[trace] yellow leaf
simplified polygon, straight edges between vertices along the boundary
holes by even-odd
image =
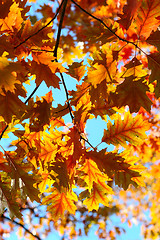
[[[96,89],[97,85],[98,84],[99,84],[105,79],[107,75],[107,71],[105,67],[101,64],[100,65],[97,63],[92,66],[96,69],[95,70],[91,69],[93,70],[89,69],[88,74],[88,79],[87,81],[91,83]]]
[[[16,63],[10,62],[8,61],[6,56],[5,55],[7,54],[3,54],[0,58],[0,80],[1,78],[0,85],[0,91],[1,95],[3,93],[2,89],[3,87],[6,91],[15,92],[15,84],[21,84],[21,82],[20,81],[16,79],[16,73],[17,69],[19,72],[21,68],[20,64],[15,62]]]
[[[78,200],[77,195],[73,192],[66,192],[68,193],[61,192],[61,193],[55,188],[53,188],[48,191],[52,193],[44,198],[42,203],[45,205],[46,204],[48,205],[47,210],[51,212],[54,218],[54,220],[56,220],[60,217],[63,217],[64,212],[67,211],[72,214],[75,214],[75,212],[77,208],[75,204],[73,202]]]
[[[0,30],[3,31],[13,31],[13,27],[17,29],[18,31],[21,27],[21,23],[22,25],[23,20],[21,16],[21,10],[23,9],[19,8],[19,4],[15,2],[11,5],[10,10],[10,11],[7,17],[4,18],[6,19],[0,19]]]
[[[81,178],[87,183],[89,191],[91,192],[91,190],[93,186],[93,182],[98,183],[98,181],[104,182],[110,180],[107,176],[108,175],[102,174],[102,173],[98,168],[96,163],[92,160],[90,159],[86,159],[84,164],[83,165],[79,170],[84,172],[86,174]]]
[[[112,122],[108,121],[107,126],[107,130],[104,130],[104,135],[102,139],[102,141],[108,143],[106,144],[111,144],[116,145],[120,144],[123,146],[125,146],[127,141],[134,145],[140,144],[140,142],[146,138],[146,135],[145,131],[147,131],[149,129],[149,125],[147,121],[144,121],[141,115],[136,115],[138,116],[134,117],[128,112],[125,112],[124,119],[122,119],[121,115],[118,115],[118,117],[115,121],[113,126]]]
[[[105,194],[107,191],[106,187],[105,187],[102,185],[95,183],[94,183],[92,192],[89,198],[85,199],[83,202],[84,205],[86,205],[89,211],[92,211],[93,209],[98,210],[99,206],[99,203],[104,204],[102,205],[107,206],[109,205],[108,202],[109,201]],[[109,185],[108,187],[109,193],[111,193]]]

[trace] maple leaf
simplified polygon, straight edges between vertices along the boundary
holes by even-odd
[[[119,25],[121,25],[127,30],[130,26],[132,22],[136,17],[138,8],[140,5],[141,1],[136,0],[132,1],[134,0],[127,0],[127,4],[125,5],[124,6],[123,10],[123,14],[118,14],[118,15],[121,19],[117,21],[121,24]]]
[[[131,76],[138,77],[138,79],[147,75],[148,73],[147,71],[142,68],[144,68],[140,61],[135,57],[132,60],[123,67],[127,68],[127,69],[122,75],[122,77],[127,77]]]
[[[104,49],[101,53],[97,52],[94,54],[97,54],[95,58],[96,58],[94,62],[92,63],[92,67],[90,68],[88,68],[88,77],[87,82],[91,83],[95,88],[96,88],[98,84],[99,84],[104,80],[108,83],[113,82],[113,79],[116,73],[117,69],[116,65],[117,65],[116,61],[114,60],[117,60],[114,56],[112,49],[111,50],[107,52],[105,46]]]
[[[48,66],[44,64],[39,64],[35,61],[32,61],[31,64],[31,73],[36,75],[36,83],[37,85],[42,84],[40,83],[44,80],[46,84],[48,87],[53,86],[55,88],[60,88],[59,85],[60,80],[59,77],[54,74],[49,67],[50,66]],[[56,72],[56,69],[55,70]]]
[[[35,22],[34,26],[32,26],[30,21],[28,18],[25,22],[25,24],[22,31],[21,38],[23,40],[27,39],[28,37],[33,36],[27,41],[27,45],[29,42],[29,44],[34,45],[38,47],[41,47],[44,41],[44,40],[48,40],[50,39],[48,35],[48,34],[52,32],[52,28],[48,26],[43,29],[44,30],[39,31],[43,26],[43,22],[42,24],[41,20]]]
[[[158,30],[156,31],[151,33],[149,37],[147,38],[146,42],[157,47],[157,50],[160,51],[160,31]]]
[[[160,4],[159,0],[149,0],[147,1],[143,0],[141,5],[138,10],[138,13],[136,18],[136,22],[137,28],[136,30],[139,36],[145,38],[145,39],[149,37],[152,31],[158,30],[157,29],[160,23],[160,20],[157,18],[160,16],[159,11],[160,13]]]
[[[0,5],[0,13],[1,19],[3,19],[8,16],[9,11],[12,4],[12,1],[8,1],[2,2],[1,0]]]
[[[63,217],[64,212],[67,210],[69,213],[74,214],[77,207],[75,206],[74,201],[78,201],[77,196],[74,192],[66,192],[68,193],[62,192],[60,193],[56,188],[52,188],[47,191],[47,192],[51,194],[43,198],[42,202],[45,206],[46,204],[48,205],[47,210],[51,212],[53,217],[54,217],[54,220],[56,220],[60,217]]]
[[[69,65],[69,70],[68,74],[69,73],[71,77],[73,77],[79,81],[82,79],[86,71],[85,70],[85,66],[81,64],[83,63],[81,62],[75,62],[73,63],[71,64],[73,65]]]
[[[125,146],[127,141],[133,145],[137,145],[141,143],[140,142],[146,138],[146,136],[145,131],[149,129],[149,123],[147,126],[147,122],[145,122],[141,115],[137,115],[137,116],[133,118],[131,114],[129,112],[125,112],[124,117],[124,119],[122,119],[121,115],[118,115],[114,122],[114,126],[112,123],[113,122],[108,121],[107,126],[107,130],[104,130],[104,134],[102,140],[102,141],[108,143],[106,144],[111,144],[116,145],[120,144],[123,146]]]
[[[21,28],[21,25],[23,21],[23,19],[21,15],[21,9],[19,8],[19,4],[15,2],[10,6],[10,11],[9,10],[8,17],[7,15],[4,19],[0,19],[0,31],[3,32],[7,31],[9,32],[13,32],[14,28],[18,30]],[[5,5],[3,6],[8,8],[9,6],[5,6]],[[5,16],[4,14],[1,16]]]
[[[106,103],[108,99],[108,90],[107,85],[105,80],[104,80],[99,84],[98,84],[96,88],[92,86],[91,86],[89,91],[90,97],[90,101],[91,99],[92,104],[94,104],[95,108],[99,108],[100,107],[101,109],[102,104],[103,106],[105,102]]]
[[[149,91],[149,87],[144,83],[144,79],[143,77],[139,80],[135,81],[134,82],[135,78],[134,76],[130,76],[130,77],[125,78],[124,82],[117,86],[116,92],[111,94],[109,98],[113,100],[113,106],[115,103],[115,106],[120,107],[128,105],[131,113],[134,112],[138,112],[141,106],[149,112],[150,111],[152,102],[151,101],[146,94],[147,91]]]

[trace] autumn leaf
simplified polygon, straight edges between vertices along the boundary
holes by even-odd
[[[22,214],[20,212],[18,204],[14,199],[12,195],[11,191],[8,187],[7,184],[0,182],[0,186],[1,198],[0,202],[1,206],[1,210],[0,213],[1,215],[7,206],[9,209],[10,217],[13,218],[15,216],[20,219],[22,218]]]
[[[37,189],[33,186],[35,182],[34,178],[32,174],[27,174],[29,173],[25,172],[25,167],[27,167],[27,164],[19,164],[19,158],[17,161],[17,155],[6,152],[6,158],[8,162],[8,164],[11,164],[12,166],[12,174],[13,174],[12,178],[15,179],[16,182],[18,177],[22,183],[19,183],[19,187],[23,192],[23,197],[25,197],[25,195],[30,196],[28,197],[32,200],[30,201],[35,201],[40,202],[40,200],[38,196],[39,192],[38,189]],[[15,187],[15,191],[19,189],[16,189]]]
[[[12,5],[12,1],[9,1],[5,2],[1,2],[0,5],[0,13],[1,19],[5,19],[3,18],[7,17],[8,14],[11,6]]]
[[[131,61],[124,66],[124,67],[128,69],[122,74],[122,77],[128,77],[132,76],[137,77],[139,80],[142,77],[147,76],[148,72],[144,69],[143,69],[144,67],[143,66],[138,59],[134,57]],[[136,78],[134,79],[136,82]]]
[[[83,178],[85,182],[86,182],[88,186],[89,192],[91,192],[93,185],[94,182],[97,183],[100,181],[100,182],[104,182],[110,180],[106,175],[102,174],[100,170],[98,168],[95,162],[91,159],[86,159],[85,162],[81,168],[79,168],[79,171],[83,171],[84,172],[84,176],[82,176],[82,180]]]
[[[148,56],[148,68],[151,69],[151,74],[149,78],[150,82],[154,82],[153,81],[157,80],[157,83],[155,89],[155,94],[157,98],[160,96],[160,79],[159,75],[160,71],[160,55],[157,51],[156,53],[152,53],[149,55]]]
[[[136,30],[139,36],[145,38],[145,39],[149,37],[152,31],[158,30],[157,29],[160,23],[160,21],[158,18],[160,15],[159,13],[160,9],[160,4],[159,0],[151,0],[145,1],[143,0],[142,3],[143,4],[139,7],[138,12],[136,19],[137,30]]]
[[[15,84],[21,84],[21,82],[17,79],[16,74],[17,76],[17,70],[18,72],[23,71],[23,67],[19,64],[21,63],[15,63],[8,61],[7,57],[3,55],[0,58],[0,76],[1,80],[0,87],[0,91],[1,95],[3,93],[2,88],[6,89],[4,90],[6,91],[15,92],[16,86],[15,88]]]
[[[115,106],[120,107],[128,105],[131,113],[140,111],[139,110],[141,105],[146,111],[150,112],[152,102],[151,101],[146,94],[147,91],[149,91],[149,88],[145,82],[143,77],[140,79],[135,81],[134,75],[129,77],[125,78],[124,82],[118,85],[116,90],[115,93],[111,93],[109,98],[113,100],[113,106],[115,103]]]
[[[120,144],[123,146],[127,145],[126,144],[126,141],[132,144],[132,145],[136,145],[140,144],[140,142],[146,138],[146,136],[145,131],[149,129],[149,124],[143,120],[142,116],[138,115],[137,116],[133,118],[131,114],[128,112],[127,111],[124,115],[124,119],[122,119],[121,115],[118,115],[117,119],[113,122],[115,123],[113,125],[112,122],[108,121],[107,126],[107,130],[104,130],[104,134],[102,140],[102,141],[108,143],[106,144],[111,144],[116,145]]]
[[[0,19],[0,31],[2,32],[6,31],[8,32],[12,32],[14,28],[18,30],[19,30],[23,21],[21,14],[21,9],[19,8],[19,4],[15,2],[10,6],[10,12],[9,10],[8,17],[7,15],[4,19]],[[3,6],[8,8],[10,4],[9,2],[8,7],[6,4],[2,4],[5,5]],[[3,18],[5,16],[4,13],[2,14]]]
[[[85,73],[86,72],[85,67],[83,64],[82,66],[82,62],[75,62],[73,63],[71,64],[73,65],[69,65],[69,73],[71,77],[73,77],[79,81],[82,79]]]
[[[55,160],[55,161],[50,162],[48,169],[50,173],[50,175],[52,178],[56,183],[54,184],[59,191],[61,190],[61,187],[65,187],[65,188],[69,189],[69,177],[67,169],[67,163],[65,158],[64,158],[59,154],[57,154]]]
[[[130,26],[132,22],[136,17],[138,8],[140,5],[141,1],[135,0],[136,1],[128,0],[127,0],[127,4],[125,5],[124,6],[123,10],[123,14],[119,14],[120,20],[117,21],[121,24],[119,25],[121,25],[127,30]]]
[[[59,81],[60,81],[59,77],[55,75],[47,65],[43,64],[39,65],[36,61],[32,61],[31,65],[32,73],[36,75],[36,83],[37,85],[42,84],[40,83],[44,80],[45,82],[48,87],[53,86],[55,88],[59,88]],[[56,69],[55,70],[56,72]]]
[[[63,192],[60,193],[56,188],[51,188],[53,189],[50,189],[46,192],[50,192],[50,195],[47,196],[43,198],[42,202],[45,206],[46,204],[48,205],[47,210],[51,212],[53,217],[54,217],[54,220],[57,220],[60,216],[61,218],[66,210],[70,213],[73,214],[74,214],[76,209],[76,207],[74,203],[74,201],[77,201],[77,197],[75,193],[73,192],[70,193],[70,192],[65,193]]]
[[[151,33],[151,35],[147,38],[146,42],[150,44],[155,46],[156,48],[157,46],[157,50],[160,51],[160,31],[158,30],[156,31]]]
[[[116,66],[116,59],[114,56],[112,49],[111,50],[107,52],[105,46],[104,49],[101,53],[95,53],[95,55],[97,54],[96,59],[92,64],[92,68],[88,68],[88,77],[87,82],[91,83],[94,87],[95,89],[99,83],[100,84],[104,79],[106,83],[110,83],[113,82],[113,79],[116,74],[117,69]]]
[[[39,155],[39,159],[44,165],[53,160],[54,160],[56,153],[58,149],[57,143],[56,145],[54,142],[51,141],[52,136],[49,140],[47,137],[45,137],[44,142],[45,143],[41,143],[41,150]]]
[[[44,40],[49,40],[49,36],[48,35],[51,31],[51,27],[49,27],[49,26],[45,28],[41,31],[39,31],[43,26],[43,24],[40,19],[38,22],[37,20],[33,27],[31,24],[31,22],[28,18],[25,22],[21,36],[21,38],[23,41],[32,35],[32,39],[31,37],[27,42],[30,42],[28,43],[34,46],[41,47],[43,43]],[[35,34],[36,33],[38,34]]]
[[[4,117],[5,121],[8,123],[10,123],[12,119],[12,117],[16,116],[18,118],[22,117],[20,111],[25,111],[26,106],[25,105],[17,96],[12,93],[8,91],[5,96],[1,95],[0,96],[1,107],[0,110],[0,115]]]
[[[93,209],[98,210],[99,206],[100,202],[101,203],[105,206],[109,206],[109,200],[107,198],[106,193],[111,194],[112,192],[109,187],[105,187],[102,185],[95,183],[94,183],[92,191],[90,197],[85,199],[83,202],[84,205],[86,205],[89,211],[92,211]]]

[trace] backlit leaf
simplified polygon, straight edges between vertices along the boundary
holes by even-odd
[[[99,206],[100,202],[101,203],[105,206],[109,206],[109,200],[108,200],[106,195],[107,191],[102,185],[95,183],[94,183],[92,191],[90,197],[84,200],[83,203],[85,206],[86,204],[89,211],[90,211],[94,210],[92,209],[98,210]],[[109,191],[109,188],[108,189]]]
[[[53,188],[48,191],[51,194],[45,197],[44,197],[42,202],[45,206],[46,204],[48,205],[47,210],[51,212],[53,217],[54,217],[54,220],[56,220],[60,217],[63,217],[64,212],[67,210],[69,213],[74,214],[76,209],[75,203],[73,202],[78,200],[76,194],[73,192],[69,193],[71,192],[63,193],[65,192],[60,193],[56,188]]]
[[[126,112],[124,116],[124,119],[122,119],[121,115],[118,115],[118,117],[114,122],[114,124],[111,123],[113,122],[108,121],[107,126],[107,130],[104,130],[104,134],[102,140],[102,141],[108,143],[106,144],[111,144],[116,145],[120,144],[123,146],[127,145],[126,144],[126,141],[132,144],[132,145],[136,145],[140,144],[140,142],[146,138],[146,136],[145,131],[149,128],[149,124],[147,127],[147,124],[140,115],[135,116],[137,117],[132,117],[132,115],[128,112]]]

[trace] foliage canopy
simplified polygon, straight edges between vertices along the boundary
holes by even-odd
[[[160,67],[160,0],[77,0],[49,1],[37,8],[35,15],[31,14],[29,3],[25,0],[1,0],[0,5],[0,140],[13,136],[15,140],[11,141],[12,150],[1,147],[0,158],[0,200],[2,220],[8,223],[11,232],[15,223],[23,228],[28,237],[40,239],[41,233],[37,231],[35,235],[25,227],[25,210],[29,211],[30,219],[37,217],[44,228],[45,237],[51,231],[49,224],[53,221],[55,228],[63,235],[66,230],[71,238],[82,234],[81,229],[76,232],[75,227],[77,222],[76,213],[79,211],[86,235],[92,224],[98,224],[98,238],[116,239],[116,234],[120,234],[123,229],[116,226],[106,231],[107,217],[115,213],[130,225],[131,221],[128,213],[123,211],[129,207],[128,202],[129,197],[140,203],[135,209],[130,209],[133,218],[143,223],[143,233],[146,238],[158,239],[160,226],[158,219],[160,208],[157,204],[160,194],[159,174],[160,166],[158,161],[160,154],[159,127]],[[91,122],[98,118],[100,128],[102,123],[106,123],[103,135],[96,146],[87,131],[87,124]],[[151,221],[146,223],[143,217],[138,215],[140,209],[150,209]],[[40,209],[37,214],[32,204],[34,200],[38,206],[47,206],[47,216],[41,216]],[[33,97],[40,88],[44,81],[49,92],[40,97]],[[58,92],[64,92],[65,100],[54,104],[54,96]],[[67,83],[71,79],[75,82],[76,88],[68,89]],[[28,93],[28,84],[32,86],[34,82],[36,87]],[[1,224],[2,240],[6,232]],[[37,13],[41,14],[41,20],[37,19]],[[7,215],[7,208],[9,212],[12,223]],[[48,228],[43,225],[46,220]],[[112,152],[110,146],[114,147]]]

